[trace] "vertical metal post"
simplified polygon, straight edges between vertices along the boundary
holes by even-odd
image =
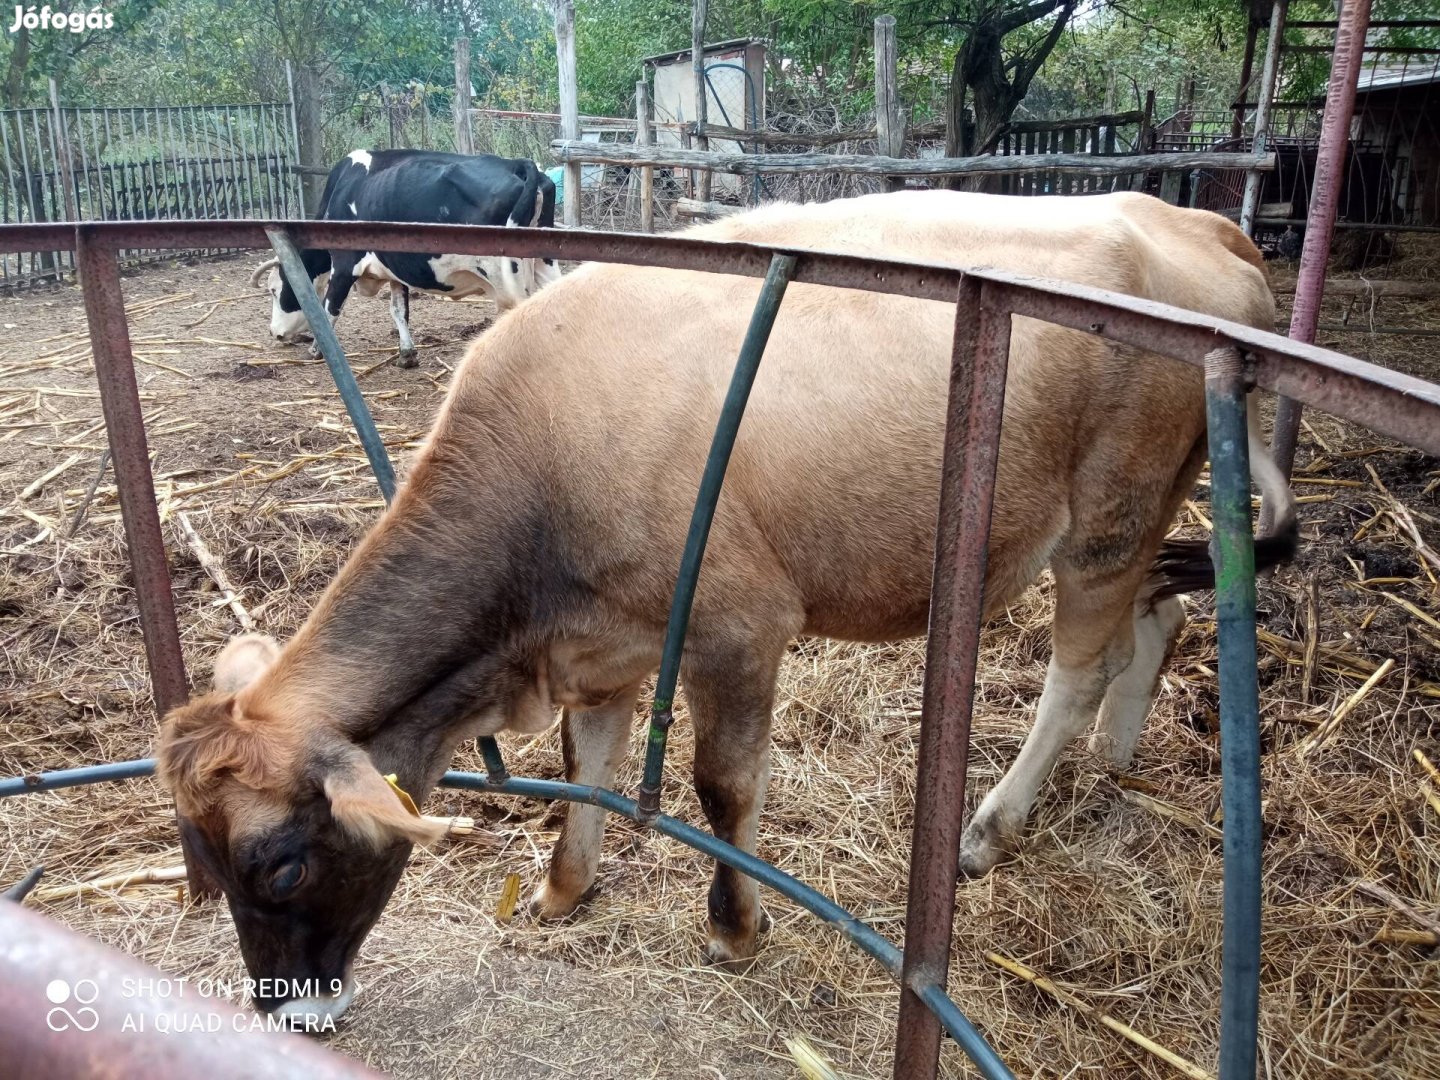
[[[775,254],[755,306],[728,389],[702,475],[673,594],[653,703],[643,776],[636,801],[644,821],[657,815],[668,731],[673,721],[673,705],[683,647],[706,544],[726,471],[753,383],[784,295],[797,261],[794,255]]]
[[[1011,314],[983,306],[983,283],[969,277],[962,279],[957,300],[924,685],[900,1003],[894,1070],[896,1080],[932,1079],[937,1072],[941,1027],[919,995],[924,986],[945,986],[952,932],[973,700],[989,536],[1010,343]]]
[[[1371,11],[1371,0],[1345,0],[1340,12],[1320,137],[1289,335],[1294,340],[1313,344],[1324,290],[1324,279],[1341,189],[1344,185],[1350,126]],[[1282,396],[1277,405],[1272,452],[1283,474],[1289,477],[1293,463],[1302,411],[1300,402]]]
[[[1246,382],[1239,351],[1225,346],[1206,355],[1205,393],[1211,473],[1212,555],[1215,567],[1220,699],[1224,866],[1220,1062],[1220,1080],[1253,1080],[1256,1072],[1261,914],[1261,818],[1258,684],[1256,662],[1256,595],[1246,414]]]
[[[189,692],[148,451],[141,403],[135,375],[116,251],[105,246],[91,226],[77,226],[77,265],[84,284],[84,301],[100,397],[114,469],[156,711],[159,717],[188,701]],[[219,896],[219,890],[185,849],[184,853],[191,896],[199,899]]]
[[[1254,153],[1264,153],[1268,139],[1271,105],[1278,73],[1279,54],[1288,4],[1288,0],[1274,0],[1258,93],[1252,149]],[[1250,170],[1246,176],[1239,226],[1247,236],[1253,236],[1256,213],[1263,184],[1263,174],[1258,170]],[[1242,97],[1250,91],[1247,84],[1242,90]]]
[[[294,243],[283,229],[271,228],[266,231],[284,274],[291,286],[307,319],[316,343],[323,355],[363,447],[386,503],[392,502],[395,489],[394,473],[388,454],[333,328]]]

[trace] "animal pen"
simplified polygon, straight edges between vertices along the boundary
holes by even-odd
[[[1103,290],[993,270],[968,270],[746,244],[588,232],[357,223],[170,222],[11,226],[0,229],[0,251],[74,251],[77,256],[157,709],[164,712],[186,701],[188,693],[120,284],[118,252],[129,249],[273,247],[293,275],[296,246],[486,254],[616,262],[765,278],[707,460],[680,569],[652,715],[645,776],[637,795],[510,776],[493,739],[482,741],[487,773],[449,773],[443,783],[462,789],[592,803],[692,846],[791,898],[880,962],[902,987],[894,1075],[909,1078],[936,1076],[942,1030],[954,1038],[984,1077],[1009,1077],[1010,1071],[946,993],[985,560],[1012,316],[1039,319],[1204,367],[1210,445],[1219,608],[1225,886],[1220,1075],[1226,1080],[1254,1076],[1259,979],[1260,815],[1255,596],[1245,412],[1245,392],[1254,385],[1307,403],[1433,453],[1440,453],[1440,387],[1266,332]],[[660,811],[657,790],[689,606],[726,465],[767,337],[790,281],[878,291],[956,304],[956,320],[922,719],[904,951],[816,891],[770,865]],[[43,1072],[73,1072],[81,1049],[32,1022],[28,1000],[0,1009],[0,1030],[21,1064]],[[1,796],[146,775],[154,763],[134,761],[0,781]],[[388,460],[332,334],[318,338],[384,489]],[[38,972],[18,969],[14,950],[3,955],[8,987],[32,984]],[[26,919],[51,960],[61,950],[47,924]],[[314,292],[301,289],[314,326],[325,326]],[[106,1040],[109,1054],[159,1053],[122,1042]],[[191,887],[199,896],[213,893],[191,866]],[[20,916],[0,905],[0,924],[18,927]]]

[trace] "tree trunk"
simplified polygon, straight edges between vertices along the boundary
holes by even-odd
[[[25,87],[25,78],[28,66],[30,50],[29,30],[22,26],[17,32],[11,54],[4,84],[5,108],[15,109],[22,107]]]
[[[946,124],[945,157],[967,157],[964,117],[964,107],[966,95],[966,86],[963,66],[964,50],[956,52],[952,68],[951,78],[946,101]],[[945,187],[954,190],[961,190],[961,177],[950,177],[945,180]]]

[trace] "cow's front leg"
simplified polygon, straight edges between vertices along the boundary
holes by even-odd
[[[343,266],[337,263],[333,266],[330,279],[327,286],[324,299],[324,308],[333,328],[356,281],[353,271],[353,265]],[[309,351],[312,357],[320,357],[320,352],[317,333]]]
[[[567,782],[589,786],[611,787],[625,754],[639,690],[638,683],[622,691],[604,705],[584,710],[564,710],[561,731]],[[594,882],[598,870],[606,811],[590,804],[570,803],[552,855],[547,876],[531,901],[531,911],[541,919],[560,919],[573,912]]]
[[[399,336],[398,366],[405,368],[415,368],[418,363],[415,346],[408,326],[409,310],[409,288],[401,283],[392,283],[390,287],[390,311]]]
[[[694,783],[701,806],[715,836],[748,853],[754,854],[759,819],[769,778],[769,744],[775,680],[783,645],[778,650],[749,649],[720,658],[698,656],[686,669],[684,681],[695,729]],[[747,969],[756,953],[758,932],[768,923],[760,904],[758,882],[717,862],[708,897],[708,932],[703,954],[711,963],[734,970]]]

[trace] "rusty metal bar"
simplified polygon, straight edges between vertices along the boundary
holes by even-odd
[[[0,1046],[4,1046],[4,1073],[16,1077],[143,1077],[154,1080],[242,1075],[263,1080],[303,1076],[317,1080],[380,1078],[360,1062],[324,1048],[318,1041],[288,1031],[283,1019],[263,1017],[231,1005],[218,990],[239,993],[242,982],[225,987],[197,980],[181,981],[13,902],[0,903]]]
[[[75,228],[74,240],[102,408],[110,447],[157,717],[187,702],[189,692],[156,498],[115,250],[95,243],[91,225],[81,225]],[[186,849],[185,857],[191,892],[196,897],[218,897],[219,891]]]
[[[111,247],[269,247],[266,228],[286,228],[298,246],[445,253],[499,254],[650,265],[763,278],[775,253],[797,255],[794,281],[952,302],[962,274],[996,285],[986,295],[1017,313],[1092,332],[1202,366],[1206,354],[1225,339],[1258,357],[1253,373],[1259,387],[1290,396],[1302,395],[1309,404],[1440,455],[1440,387],[1328,350],[1219,318],[1081,285],[1006,271],[868,258],[823,251],[796,251],[764,245],[698,240],[688,237],[535,229],[348,222],[120,222],[92,224],[94,238]],[[0,252],[66,247],[46,225],[0,226]]]
[[[1219,344],[1232,343],[1253,356],[1252,376],[1256,386],[1291,397],[1434,454],[1440,454],[1440,385],[1379,367],[1333,351],[1232,322],[1164,305],[1070,284],[1060,288],[1033,288],[1035,280],[988,270],[976,272],[992,283],[986,295],[1014,313],[1096,334],[1203,367],[1205,355]]]
[[[1345,166],[1358,80],[1371,10],[1371,0],[1345,0],[1340,13],[1322,123],[1289,335],[1294,341],[1313,342],[1324,292],[1324,281],[1341,189],[1345,182]],[[1274,460],[1286,477],[1290,476],[1297,442],[1302,408],[1299,400],[1286,395],[1278,401],[1272,442]],[[1262,519],[1262,531],[1269,525]]]
[[[988,545],[1010,343],[1011,314],[982,302],[989,285],[968,276],[961,284],[957,301],[921,722],[900,1005],[894,1069],[895,1080],[920,1080],[937,1075],[940,1022],[919,995],[926,986],[945,987],[954,915],[955,894]]]

